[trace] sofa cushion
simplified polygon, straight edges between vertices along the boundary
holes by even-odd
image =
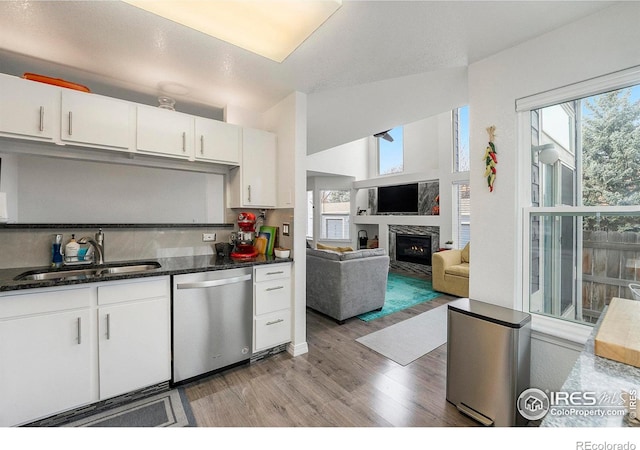
[[[353,247],[342,247],[330,246],[319,243],[317,243],[315,248],[322,250],[329,250],[338,252],[342,252],[353,251]]]
[[[385,249],[381,248],[376,248],[372,249],[364,249],[346,252],[343,253],[341,260],[348,260],[364,258],[375,256],[382,256],[386,255]]]
[[[469,260],[470,252],[469,247],[470,243],[468,242],[463,249],[461,255],[461,259],[463,263],[468,263],[471,261]]]
[[[366,249],[343,252],[339,252],[331,250],[327,250],[307,249],[307,255],[331,260],[342,261],[364,258],[374,256],[383,256],[387,254],[384,248],[377,248],[375,249]]]
[[[468,278],[469,276],[469,264],[467,263],[464,263],[460,264],[449,266],[445,268],[445,274],[447,275],[451,275],[463,277]]]
[[[307,249],[307,256],[314,256],[325,259],[339,261],[342,253],[329,250]]]

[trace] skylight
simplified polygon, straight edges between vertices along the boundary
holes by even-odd
[[[275,61],[282,62],[335,12],[342,6],[342,0],[159,0],[155,1],[145,0],[122,0],[127,3],[152,13],[222,40]]]

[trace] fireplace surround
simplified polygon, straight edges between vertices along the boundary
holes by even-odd
[[[431,244],[431,235],[405,234],[396,234],[396,247],[395,252],[396,260],[400,261],[431,266],[431,257],[432,253]]]
[[[435,226],[411,225],[397,225],[389,224],[389,244],[390,266],[391,269],[416,273],[423,274],[430,276],[432,272],[431,265],[431,255],[438,250],[440,238],[439,233],[439,227]],[[400,240],[400,245],[403,246],[402,240],[406,238],[416,238],[420,240],[423,247],[422,251],[409,248],[409,253],[423,253],[420,254],[421,260],[417,262],[413,261],[407,261],[405,257],[401,255],[398,258],[398,236],[402,236]],[[430,243],[427,245],[425,237],[430,239]],[[408,253],[401,248],[400,247],[400,253]],[[412,254],[413,258],[418,255]],[[430,252],[428,246],[430,244]],[[421,255],[428,254],[428,256]]]

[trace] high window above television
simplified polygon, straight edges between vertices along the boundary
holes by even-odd
[[[412,183],[403,185],[383,186],[377,188],[377,213],[380,214],[418,214],[418,183]]]

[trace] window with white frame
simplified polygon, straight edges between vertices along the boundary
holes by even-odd
[[[527,273],[524,278],[527,285],[530,312],[586,324],[594,324],[612,297],[634,298],[629,285],[640,281],[640,69],[625,72],[519,101],[518,109],[529,129],[520,131],[531,138],[531,207],[526,210],[527,231],[525,236]],[[567,100],[568,92],[582,92]]]
[[[468,178],[468,174],[470,169],[469,150],[469,109],[467,105],[452,111],[453,125],[453,172],[458,174],[457,180],[452,183],[452,209],[453,227],[452,234],[455,247],[462,249],[470,241],[470,186]]]
[[[381,175],[402,173],[404,170],[404,150],[403,127],[399,126],[385,132],[376,134],[378,151],[378,174]]]
[[[453,111],[454,146],[454,172],[466,172],[470,170],[469,141],[469,106],[464,106]]]
[[[458,248],[462,249],[470,240],[470,187],[468,182],[453,183],[453,215],[455,219],[453,234],[454,245]]]
[[[306,237],[308,239],[313,239],[313,232],[314,224],[313,220],[314,214],[313,190],[309,190],[307,193],[307,214]]]
[[[332,240],[350,240],[350,191],[346,190],[320,190],[320,215],[321,239]]]

